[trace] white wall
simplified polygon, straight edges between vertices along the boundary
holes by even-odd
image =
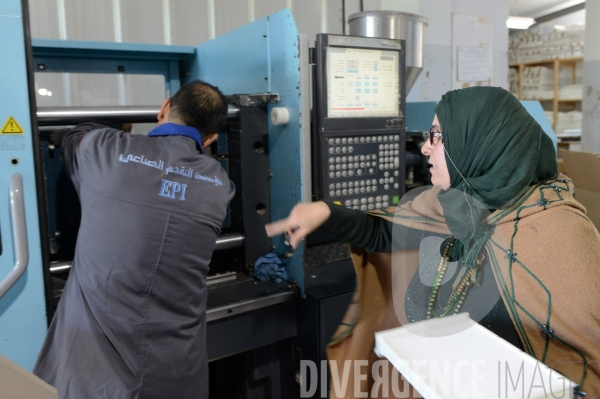
[[[591,152],[600,153],[600,74],[598,73],[600,67],[600,25],[597,24],[600,19],[600,0],[586,0],[586,17],[585,50],[583,72],[582,130],[582,140],[581,142],[582,150]]]
[[[182,45],[196,45],[286,7],[291,7],[299,32],[309,33],[309,42],[313,44],[316,33],[340,33],[344,31],[342,11],[345,7],[345,18],[360,10],[360,0],[93,0],[29,0],[32,38],[110,41]],[[493,19],[493,70],[492,85],[508,87],[507,57],[508,33],[505,23],[508,13],[508,0],[363,0],[364,11],[384,9],[422,14],[429,19],[429,26],[425,29],[424,70],[409,96],[412,101],[437,101],[447,91],[452,89],[452,47],[460,44],[452,41],[452,13],[460,13],[485,17]],[[161,77],[107,75],[103,76],[69,76],[65,74],[36,74],[37,87],[52,91],[52,97],[38,95],[38,106],[85,105],[144,105],[159,104],[164,96],[164,89],[159,82]]]

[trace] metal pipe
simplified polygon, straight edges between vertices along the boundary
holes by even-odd
[[[160,110],[160,106],[124,106],[120,107],[37,107],[37,117],[39,126],[53,126],[75,125],[79,123],[94,121],[98,121],[114,123],[153,123],[157,121],[157,116]],[[227,118],[229,120],[238,118],[240,109],[235,105],[229,104]]]
[[[217,251],[234,248],[241,247],[244,241],[244,236],[239,233],[229,234],[220,236],[216,241],[215,249],[213,250]]]
[[[221,235],[217,238],[215,246],[215,251],[225,250],[242,246],[244,241],[244,235],[237,233]],[[65,261],[63,262],[56,262],[51,264],[50,269],[50,275],[59,275],[63,273],[68,272],[72,266],[72,261]]]

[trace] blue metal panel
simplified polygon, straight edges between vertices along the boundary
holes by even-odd
[[[20,0],[2,0],[0,4],[0,37],[4,38],[0,43],[0,84],[2,91],[0,98],[0,130],[9,116],[13,117],[23,129],[23,134],[0,134],[0,232],[2,243],[2,252],[0,256],[0,280],[13,268],[15,262],[14,245],[12,236],[9,197],[9,177],[15,173],[21,174],[23,178],[27,236],[29,251],[29,264],[25,273],[0,301],[0,353],[26,369],[31,371],[46,333],[47,324],[45,304],[38,211],[36,192],[30,111],[21,4]],[[13,165],[13,159],[17,160],[17,164]]]
[[[289,8],[283,10],[242,27],[203,44],[197,48],[197,59],[189,62],[188,75],[190,79],[200,79],[216,85],[226,94],[278,93],[282,101],[278,104],[269,104],[269,111],[274,106],[285,107],[289,110],[290,122],[283,126],[273,126],[269,121],[269,155],[270,169],[273,174],[270,185],[271,195],[271,220],[285,218],[298,201],[310,201],[310,198],[302,198],[302,170],[301,166],[302,152],[301,122],[299,37],[295,22]],[[286,268],[290,281],[295,281],[303,294],[304,286],[303,259],[303,248],[297,248],[293,257],[286,260]],[[291,251],[284,245],[282,237],[276,237],[272,240],[278,254],[283,254]]]
[[[157,74],[165,76],[165,89],[168,95],[174,94],[180,87],[179,62],[195,54],[195,48],[187,46],[176,46],[82,41],[50,40],[36,39],[32,41],[35,67],[38,72],[106,73]]]
[[[427,102],[406,102],[406,123],[407,131],[414,131],[425,132],[430,128],[435,115],[434,109],[437,103],[438,102],[432,101]]]
[[[555,151],[558,155],[557,148],[557,138],[553,129],[548,119],[545,114],[543,109],[539,101],[521,101],[522,104],[540,125],[545,132],[552,140],[554,145]]]

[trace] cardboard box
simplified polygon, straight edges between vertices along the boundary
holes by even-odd
[[[3,399],[59,399],[56,389],[45,382],[33,374],[27,371],[0,354],[0,397]]]
[[[600,154],[586,152],[582,152],[563,150],[559,150],[559,157],[564,161],[565,173],[573,182],[575,186],[574,198],[583,205],[584,205],[587,211],[587,215],[593,222],[596,228],[600,230]]]

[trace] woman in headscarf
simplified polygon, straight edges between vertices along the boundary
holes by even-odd
[[[429,159],[433,187],[390,209],[364,213],[323,202],[298,204],[287,218],[267,226],[269,236],[285,233],[294,248],[307,235],[318,229],[349,243],[357,277],[357,290],[342,323],[328,346],[328,356],[342,371],[345,360],[368,360],[371,366],[377,359],[373,352],[375,332],[412,322],[466,311],[480,324],[578,384],[576,395],[586,390],[588,397],[600,397],[600,234],[585,215],[585,208],[573,199],[573,186],[568,178],[557,173],[556,152],[550,139],[514,96],[502,88],[475,87],[448,92],[437,105],[430,137],[421,149]],[[429,247],[433,241],[438,262],[432,266],[418,259],[427,257],[425,239],[429,234]],[[368,381],[360,381],[361,391],[380,396],[382,391],[371,392],[373,381],[370,371]],[[347,386],[354,386],[352,372]],[[332,385],[331,397],[338,397]]]

